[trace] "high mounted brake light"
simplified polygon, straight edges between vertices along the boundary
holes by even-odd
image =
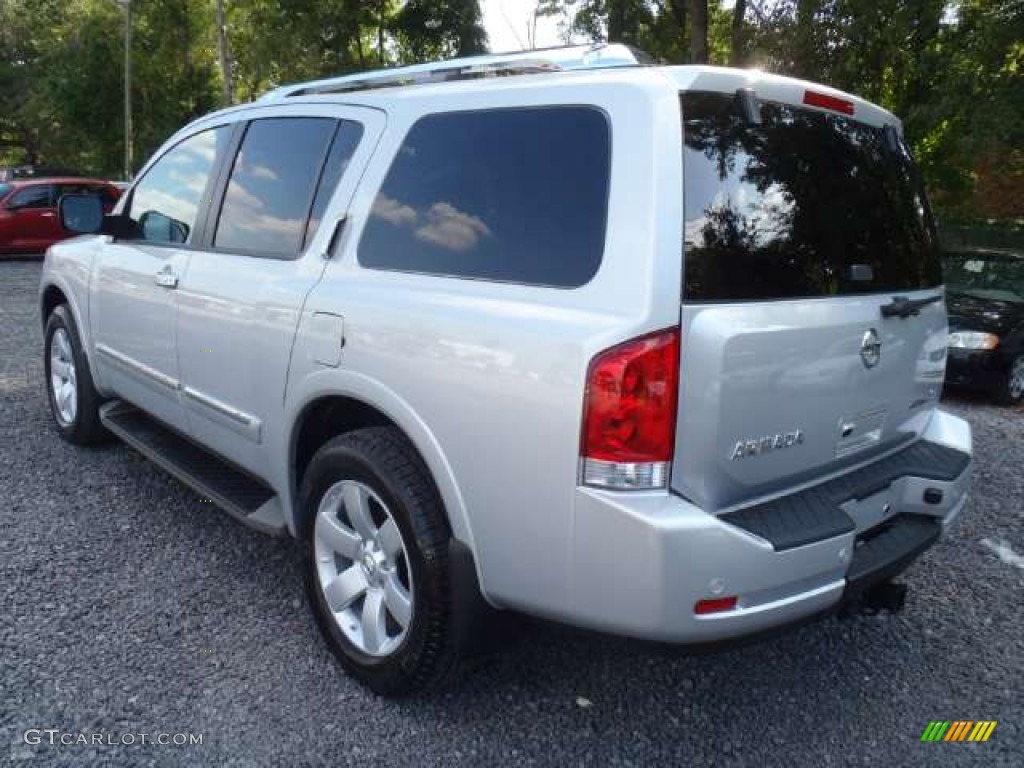
[[[830,110],[852,116],[856,107],[852,101],[809,90],[805,90],[803,98],[803,104]]]
[[[673,453],[678,389],[680,340],[678,329],[669,329],[637,338],[614,347],[597,355],[589,367],[585,395],[581,444],[582,480],[585,485],[616,489],[652,489],[665,487]]]

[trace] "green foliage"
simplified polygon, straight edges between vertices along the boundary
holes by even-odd
[[[535,0],[538,14],[556,17],[566,41],[613,40],[632,44],[671,64],[700,60],[703,34],[694,21],[706,16],[707,55],[712,64],[742,64],[828,83],[878,102],[901,117],[937,205],[947,216],[1024,218],[1024,0],[732,0],[727,7],[722,0]],[[107,176],[119,176],[123,153],[124,11],[117,0],[1,0],[0,5],[0,165],[27,162],[69,166]],[[225,0],[228,63],[235,101],[247,101],[280,83],[483,51],[487,43],[478,0]],[[132,0],[134,152],[137,166],[173,131],[193,117],[221,106],[223,74],[219,63],[213,0]]]

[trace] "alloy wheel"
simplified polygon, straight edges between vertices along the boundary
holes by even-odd
[[[412,576],[407,550],[394,516],[378,495],[369,486],[354,480],[344,480],[332,485],[321,499],[315,520],[314,535],[317,581],[328,610],[345,637],[360,651],[371,656],[388,656],[401,646],[412,622],[414,606]]]
[[[50,386],[57,417],[62,426],[69,426],[74,423],[77,414],[78,398],[77,376],[71,342],[68,332],[63,328],[57,328],[51,337],[50,350]]]
[[[1024,397],[1024,356],[1016,360],[1010,371],[1008,389],[1011,399],[1015,400],[1019,400]]]

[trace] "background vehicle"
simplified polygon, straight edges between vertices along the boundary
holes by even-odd
[[[1013,406],[1024,402],[1024,254],[1005,250],[966,249],[947,253],[945,257],[945,268],[950,334],[946,381],[950,384],[982,389],[991,393],[999,402]]]
[[[442,680],[474,635],[472,618],[480,605],[524,611],[581,626],[663,641],[698,643],[757,633],[831,608],[905,569],[963,509],[970,478],[971,428],[938,408],[948,335],[936,238],[926,201],[893,115],[855,97],[801,81],[741,70],[642,66],[630,48],[611,45],[468,59],[287,86],[249,104],[202,118],[176,134],[144,169],[113,216],[104,218],[94,197],[64,197],[61,216],[78,231],[107,234],[50,249],[40,285],[49,395],[57,430],[74,443],[113,432],[254,528],[297,535],[307,542],[310,603],[345,668],[376,690],[396,694]]]
[[[18,253],[41,252],[54,243],[66,238],[72,234],[62,227],[57,215],[57,204],[60,197],[66,194],[97,193],[102,197],[105,212],[110,212],[121,194],[120,190],[104,181],[84,178],[55,177],[24,179],[0,183],[0,253]]]

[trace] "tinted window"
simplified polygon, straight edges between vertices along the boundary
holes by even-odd
[[[317,189],[305,237],[304,244],[313,236],[318,228],[324,212],[336,187],[355,151],[362,136],[363,129],[361,124],[351,121],[341,121],[333,140]]]
[[[697,300],[771,299],[918,289],[941,284],[941,270],[933,222],[921,184],[902,138],[843,116],[762,101],[760,126],[747,121],[732,95],[713,93],[683,94],[685,207],[685,297]]]
[[[192,241],[201,212],[208,201],[211,174],[230,137],[230,127],[219,127],[192,136],[165,153],[137,184],[132,194],[129,215],[139,228],[141,239],[152,242],[188,243]]]
[[[944,268],[946,288],[950,294],[963,294],[977,298],[1018,303],[1024,303],[1024,255],[1016,255],[987,251],[973,251],[946,254]]]
[[[253,121],[249,126],[233,166],[217,228],[214,245],[223,249],[291,256],[297,254],[302,245],[315,188],[336,124],[335,120],[316,118],[283,118]]]
[[[49,185],[34,185],[15,192],[8,204],[9,208],[27,209],[46,208],[53,207],[52,194],[54,188]]]
[[[603,253],[609,179],[610,131],[604,114],[586,106],[452,113],[425,117],[415,124],[404,141],[377,196],[359,247],[359,262],[370,267],[563,287],[586,284],[597,270]]]

